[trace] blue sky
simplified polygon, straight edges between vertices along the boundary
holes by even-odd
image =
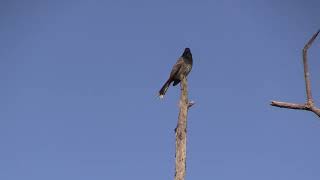
[[[320,162],[319,151],[320,123],[319,118],[310,112],[281,109],[269,106],[270,100],[275,100],[304,103],[305,96],[301,50],[307,41],[320,27],[320,2],[316,0],[252,1],[219,0],[213,1],[123,1],[80,0],[48,1],[32,0],[28,1],[2,0],[0,4],[0,137],[0,180],[64,180],[75,179],[79,180],[172,179],[174,174],[174,129],[177,123],[179,87],[170,87],[164,100],[159,100],[156,94],[169,75],[171,68],[185,47],[190,47],[194,58],[194,67],[189,76],[189,97],[197,103],[189,110],[188,127],[187,179],[256,180],[299,180],[303,179],[316,180],[320,178]],[[316,70],[320,65],[320,38],[309,50],[313,94],[317,104],[320,98],[320,72]]]

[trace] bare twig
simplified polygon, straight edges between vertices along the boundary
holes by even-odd
[[[291,103],[283,102],[273,101],[272,100],[271,105],[274,106],[282,108],[296,109],[301,110],[308,110],[308,109],[305,104],[301,104]]]
[[[188,106],[188,108],[192,107],[195,103],[194,101],[189,101]]]
[[[320,31],[320,30],[315,33],[304,47],[303,50],[303,55],[304,75],[305,81],[306,93],[307,99],[305,104],[300,104],[284,102],[274,101],[271,102],[271,105],[274,106],[282,108],[294,109],[311,111],[313,112],[320,117],[320,109],[315,106],[314,103],[312,96],[311,89],[311,85],[310,76],[307,58],[307,52],[318,35]]]
[[[175,180],[184,180],[186,172],[186,147],[187,137],[186,139],[187,131],[187,116],[188,110],[194,103],[193,101],[189,102],[188,99],[187,79],[184,77],[182,77],[181,84],[181,88],[180,105],[180,109],[177,126],[175,130],[176,140],[176,145],[175,174]]]
[[[307,56],[307,52],[308,50],[311,46],[315,39],[319,33],[319,32],[320,31],[316,32],[308,42],[303,49],[303,57],[304,71],[304,75],[306,87],[307,101],[307,102],[309,105],[313,104],[312,94],[311,92],[311,88],[310,75],[308,65]]]

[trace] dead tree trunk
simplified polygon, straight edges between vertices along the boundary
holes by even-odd
[[[174,180],[183,180],[185,179],[186,169],[186,153],[187,133],[187,118],[188,108],[192,106],[194,104],[193,102],[189,102],[188,98],[188,94],[187,79],[183,76],[180,85],[181,83],[181,94],[179,103],[180,109],[177,126],[175,130],[176,140],[176,145],[175,166],[175,176]]]
[[[320,30],[315,33],[304,47],[303,50],[303,57],[304,73],[306,92],[306,96],[307,98],[306,103],[302,104],[292,103],[285,102],[273,101],[271,103],[272,106],[274,106],[282,108],[294,109],[301,110],[305,110],[310,111],[314,113],[318,116],[320,117],[320,109],[315,106],[314,101],[312,97],[311,88],[310,74],[308,65],[307,52],[318,35],[320,31]]]

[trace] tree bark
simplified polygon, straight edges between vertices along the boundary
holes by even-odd
[[[187,79],[183,76],[180,84],[181,86],[181,94],[179,103],[180,109],[179,113],[177,126],[175,130],[176,140],[176,145],[175,166],[175,176],[174,180],[183,180],[185,179],[186,169],[186,153],[187,133],[187,118],[188,108],[192,106],[194,104],[193,102],[189,102],[188,98],[188,94]]]

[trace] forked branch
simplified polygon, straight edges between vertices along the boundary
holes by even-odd
[[[306,93],[307,99],[305,104],[300,104],[284,102],[274,101],[271,102],[271,105],[274,106],[282,108],[294,109],[311,111],[313,112],[320,117],[320,109],[318,108],[314,105],[314,101],[312,97],[311,89],[311,85],[310,76],[307,58],[307,52],[318,35],[320,31],[320,30],[314,34],[304,47],[303,50],[303,55],[304,75],[305,81]]]

